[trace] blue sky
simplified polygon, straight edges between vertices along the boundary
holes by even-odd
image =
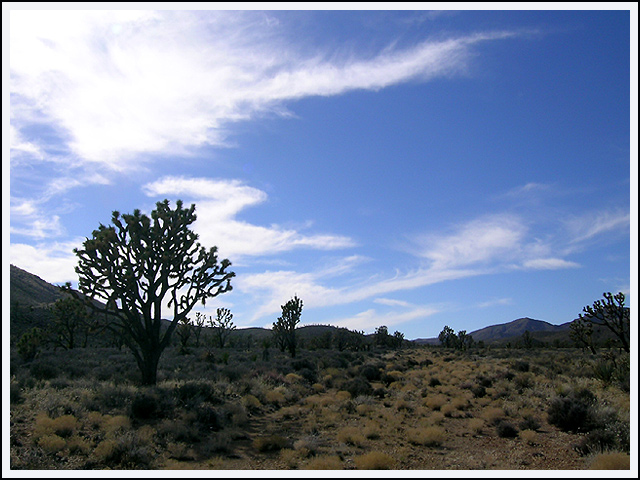
[[[232,309],[236,326],[270,326],[287,300],[297,295],[304,301],[302,324],[333,324],[372,333],[381,324],[412,339],[437,336],[445,325],[469,331],[526,316],[558,324],[572,320],[605,291],[624,292],[635,302],[637,247],[637,134],[637,63],[637,38],[635,5],[622,4],[609,11],[424,11],[402,10],[354,11],[209,11],[170,10],[46,11],[12,9],[9,13],[9,65],[4,65],[3,95],[11,101],[8,113],[5,109],[3,167],[11,189],[4,188],[4,275],[10,262],[53,283],[76,282],[74,249],[101,223],[109,224],[112,210],[150,212],[164,198],[196,204],[196,229],[204,246],[218,246],[222,258],[230,258],[236,275],[233,291],[207,302],[206,314],[221,306]]]

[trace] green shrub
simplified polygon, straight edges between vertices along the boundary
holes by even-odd
[[[208,402],[212,404],[219,404],[223,401],[217,397],[214,386],[209,382],[198,380],[186,382],[175,389],[174,394],[180,405],[186,407],[193,407],[203,402]]]
[[[59,370],[55,366],[50,363],[41,361],[36,362],[32,363],[29,371],[32,377],[38,380],[49,380],[54,378],[58,376]]]
[[[260,452],[267,452],[278,451],[282,449],[291,447],[289,440],[279,435],[271,435],[267,436],[261,437],[256,437],[253,441],[253,447]]]
[[[39,327],[33,327],[33,328],[24,333],[20,338],[17,344],[17,349],[19,354],[23,359],[25,361],[31,361],[36,357],[45,341],[44,337],[44,333]]]
[[[499,437],[504,438],[515,438],[518,434],[518,429],[513,425],[509,422],[505,420],[501,420],[496,426],[496,430]]]
[[[598,420],[596,416],[596,398],[593,393],[586,389],[579,389],[581,390],[571,392],[565,395],[561,395],[552,400],[547,411],[549,423],[554,425],[564,431],[571,432],[586,432],[595,428],[598,424]]]
[[[359,376],[347,382],[343,385],[342,389],[349,392],[353,398],[363,395],[373,395],[373,388],[369,382],[369,381],[364,378]]]
[[[358,374],[364,378],[368,381],[376,381],[380,380],[382,374],[380,369],[376,366],[371,364],[367,364],[360,367],[358,373]]]
[[[148,392],[140,392],[135,395],[131,403],[131,417],[139,419],[148,419],[161,417],[163,413],[159,405],[159,401],[157,396]]]
[[[195,409],[196,419],[202,429],[208,431],[217,431],[222,428],[221,421],[220,417],[217,411],[212,404],[206,403],[202,403]]]

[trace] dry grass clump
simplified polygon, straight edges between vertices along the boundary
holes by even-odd
[[[364,436],[368,439],[373,440],[380,438],[381,432],[380,425],[376,421],[370,420],[364,424],[362,428],[362,432]]]
[[[285,403],[286,399],[285,395],[282,388],[280,387],[273,390],[268,390],[265,394],[265,401],[270,404],[279,406]]]
[[[340,442],[349,445],[358,446],[362,446],[366,441],[364,436],[358,427],[345,427],[338,431],[336,439]]]
[[[485,425],[485,421],[483,419],[479,418],[474,418],[469,421],[468,426],[469,424],[469,428],[474,434],[478,435],[481,434]]]
[[[443,405],[444,406],[447,403],[448,399],[445,395],[441,394],[436,394],[438,395],[428,396],[425,401],[425,405],[429,408],[433,410],[439,411]]]
[[[630,457],[628,454],[620,452],[613,452],[611,453],[602,453],[595,456],[590,466],[590,470],[630,470]]]
[[[66,441],[61,437],[57,435],[53,434],[48,434],[50,435],[45,435],[39,438],[37,442],[39,447],[49,454],[54,454],[58,452],[66,447]]]
[[[530,445],[534,445],[538,444],[538,435],[535,431],[531,430],[521,430],[518,435],[525,442]]]
[[[337,392],[335,396],[335,400],[342,402],[343,401],[349,400],[353,397],[352,396],[350,392],[343,390],[341,390]]]
[[[303,466],[304,469],[313,470],[341,470],[343,467],[342,462],[338,456],[334,455],[327,455],[323,456],[319,456],[315,457],[308,462]]]
[[[254,438],[253,443],[254,448],[260,452],[278,451],[289,447],[289,440],[279,435],[267,435],[269,436],[258,437]]]
[[[409,442],[415,445],[421,445],[433,447],[442,445],[446,438],[446,433],[443,428],[435,426],[424,428],[414,428],[406,430],[406,437]]]
[[[505,413],[503,409],[498,407],[488,407],[483,411],[481,416],[490,424],[494,425],[498,423],[505,417]]]
[[[357,468],[361,470],[384,470],[393,468],[396,464],[396,460],[388,454],[382,452],[375,451],[353,458]]]
[[[57,436],[65,438],[70,436],[78,429],[79,423],[75,417],[71,415],[64,415],[54,419],[50,418],[46,413],[41,413],[37,415],[35,422],[34,435],[35,440],[43,436],[54,434]]]
[[[279,456],[280,460],[290,469],[294,469],[298,467],[299,460],[298,457],[298,453],[296,450],[285,448],[280,451]]]
[[[241,402],[242,406],[248,411],[256,411],[260,409],[262,405],[259,399],[253,395],[249,394],[242,397]]]

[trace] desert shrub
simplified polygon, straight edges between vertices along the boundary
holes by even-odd
[[[131,389],[124,386],[116,386],[108,384],[98,389],[93,403],[88,406],[92,409],[100,411],[104,409],[122,409],[128,407],[131,401],[133,395]]]
[[[22,394],[22,390],[21,386],[17,382],[11,381],[10,384],[10,404],[18,404],[23,402],[24,398]]]
[[[317,369],[317,365],[315,364],[310,360],[306,358],[301,358],[303,359],[298,359],[292,362],[291,367],[296,371],[300,371],[306,369],[314,371],[318,370]]]
[[[471,391],[474,396],[474,398],[480,398],[485,397],[487,392],[485,386],[481,385],[476,385],[471,388]]]
[[[514,362],[512,366],[513,370],[517,371],[518,372],[529,372],[530,368],[530,366],[529,362],[522,360],[518,360]]]
[[[49,380],[54,378],[58,376],[59,372],[58,368],[54,365],[48,362],[38,361],[34,361],[31,365],[29,371],[32,377],[38,380]]]
[[[278,451],[282,449],[291,447],[290,442],[288,439],[279,435],[267,435],[269,436],[258,437],[254,438],[253,443],[254,448],[260,452],[267,452]]]
[[[157,396],[149,392],[138,392],[132,400],[130,408],[132,417],[138,419],[148,419],[160,417],[163,413],[159,405],[159,400]]]
[[[336,455],[326,455],[322,456],[319,456],[312,459],[304,465],[303,469],[316,470],[340,470],[343,468],[341,459]]]
[[[363,470],[384,470],[393,468],[396,462],[394,458],[389,455],[382,452],[374,451],[369,453],[353,458],[357,468]]]
[[[474,418],[469,421],[469,426],[470,430],[476,434],[481,434],[483,430],[485,423],[486,422],[482,419],[478,418]]]
[[[589,433],[581,438],[574,448],[582,456],[616,450],[629,452],[630,448],[630,439],[629,424],[619,421],[615,421],[607,424],[602,428],[598,428],[589,432]]]
[[[122,415],[117,415],[113,416],[109,415],[104,415],[103,418],[102,426],[105,432],[112,434],[118,434],[128,430],[131,428],[131,423],[130,419],[126,416]]]
[[[222,428],[220,416],[219,416],[218,412],[212,404],[204,402],[195,407],[195,416],[200,428],[206,431],[217,431]]]
[[[522,430],[528,430],[537,431],[541,427],[541,423],[538,418],[531,414],[525,414],[519,424],[519,428]]]
[[[435,387],[441,385],[441,381],[436,377],[431,377],[429,381],[429,386],[431,387]]]
[[[174,395],[181,406],[188,407],[193,407],[203,402],[208,402],[214,404],[218,404],[222,401],[216,396],[216,392],[214,387],[210,382],[199,380],[188,381],[174,389]]]
[[[496,428],[497,433],[499,437],[504,438],[515,438],[518,434],[518,429],[514,425],[509,422],[505,420],[502,420],[497,423]]]
[[[91,441],[81,436],[76,435],[71,437],[66,440],[66,445],[69,450],[70,454],[81,454],[85,455],[90,453],[92,449],[92,445]]]
[[[348,381],[343,385],[342,389],[350,393],[352,397],[356,397],[362,395],[371,395],[373,392],[373,388],[367,379],[363,377],[359,376]]]
[[[592,365],[593,377],[601,381],[606,385],[610,385],[613,381],[615,377],[616,369],[614,363],[609,360],[598,360]]]
[[[253,395],[249,394],[242,397],[241,402],[243,406],[246,410],[255,412],[259,410],[262,406],[262,405],[259,399]]]
[[[77,429],[79,425],[78,420],[74,416],[70,415],[64,415],[57,418],[53,419],[51,423],[51,427],[54,433],[59,436],[65,438],[71,436]]]
[[[116,438],[107,439],[98,444],[93,453],[94,457],[101,462],[111,466],[116,466],[122,468],[131,469],[148,468],[153,458],[155,453],[152,447],[148,444],[147,439],[141,438],[133,432],[126,432]]]
[[[613,452],[609,453],[603,453],[595,456],[590,466],[590,470],[630,470],[630,457],[628,454],[620,452]]]
[[[590,432],[585,436],[581,438],[579,442],[573,447],[580,455],[584,456],[595,453],[600,453],[612,449],[616,447],[617,441],[615,434],[611,431],[603,429],[597,429]]]
[[[514,384],[518,388],[520,392],[526,388],[530,388],[534,386],[534,377],[532,373],[528,372],[521,372],[516,375],[513,380]]]
[[[294,442],[293,447],[298,454],[304,457],[308,457],[316,454],[319,450],[320,446],[320,442],[317,436],[312,435],[308,435]]]
[[[538,435],[535,431],[526,429],[525,430],[521,430],[518,435],[523,441],[530,445],[536,445],[538,442]]]
[[[174,459],[182,461],[187,461],[195,459],[195,452],[188,445],[183,442],[171,442],[167,444],[166,450],[168,457]]]
[[[406,437],[409,442],[415,445],[421,445],[433,447],[440,446],[442,445],[446,438],[446,433],[443,428],[435,426],[424,428],[414,428],[406,431]]]
[[[498,407],[488,407],[482,412],[482,416],[489,424],[496,425],[505,417],[505,413],[503,409]]]
[[[285,395],[282,388],[279,387],[273,390],[270,390],[265,393],[265,401],[270,404],[277,405],[283,405],[286,401]]]
[[[67,388],[71,386],[70,382],[66,379],[64,378],[54,378],[49,382],[49,386],[52,388],[56,390],[62,390]]]
[[[34,327],[23,334],[20,338],[17,344],[17,351],[24,361],[32,361],[38,354],[42,346],[45,342],[45,334],[39,327]]]
[[[576,391],[572,391],[567,394],[558,396],[552,400],[547,411],[549,423],[554,425],[564,431],[573,432],[585,432],[594,428],[598,423],[596,416],[596,398],[594,394],[587,389],[581,389]]]
[[[362,432],[365,437],[372,440],[380,438],[381,434],[381,430],[379,424],[373,421],[369,421],[362,427]]]
[[[478,385],[486,388],[489,388],[493,386],[493,382],[491,378],[488,377],[483,375],[480,375],[475,378],[478,384]]]
[[[46,453],[50,454],[54,454],[58,452],[66,447],[66,441],[58,435],[50,434],[39,438],[37,442],[39,447],[43,449]]]
[[[377,398],[381,399],[385,397],[387,393],[387,390],[384,388],[380,387],[375,389],[374,390],[372,393],[373,396]]]
[[[202,434],[195,422],[195,414],[190,414],[183,418],[175,419],[163,419],[157,426],[157,432],[158,436],[167,442],[176,441],[174,442],[196,443],[202,439]]]
[[[447,403],[447,396],[440,394],[432,396],[428,396],[425,402],[426,406],[433,410],[440,410],[442,406]]]
[[[358,427],[345,427],[338,431],[336,439],[340,442],[349,445],[358,446],[362,446],[365,442],[365,438]]]
[[[379,367],[375,365],[371,364],[366,364],[359,368],[358,374],[363,377],[370,382],[373,381],[377,381],[381,379],[382,373]]]

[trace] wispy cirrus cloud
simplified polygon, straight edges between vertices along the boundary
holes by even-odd
[[[231,124],[270,112],[282,113],[284,102],[305,97],[338,95],[354,89],[376,90],[413,79],[425,80],[464,71],[473,47],[482,42],[504,39],[518,35],[509,31],[483,32],[440,40],[425,41],[404,49],[388,48],[377,54],[359,58],[357,54],[341,55],[318,48],[310,51],[299,48],[279,22],[268,21],[274,14],[259,12],[204,11],[43,11],[15,10],[11,12],[10,63],[14,137],[19,138],[34,116],[56,131],[75,162],[99,164],[112,171],[122,171],[145,163],[140,154],[185,152],[203,145],[226,145]],[[12,146],[36,154],[46,148],[35,139],[26,138]]]
[[[570,241],[571,245],[574,245],[591,240],[605,233],[620,232],[625,231],[628,235],[630,226],[630,215],[629,211],[617,210],[602,210],[595,212],[590,212],[580,216],[574,216],[566,221],[566,226],[571,237]]]

